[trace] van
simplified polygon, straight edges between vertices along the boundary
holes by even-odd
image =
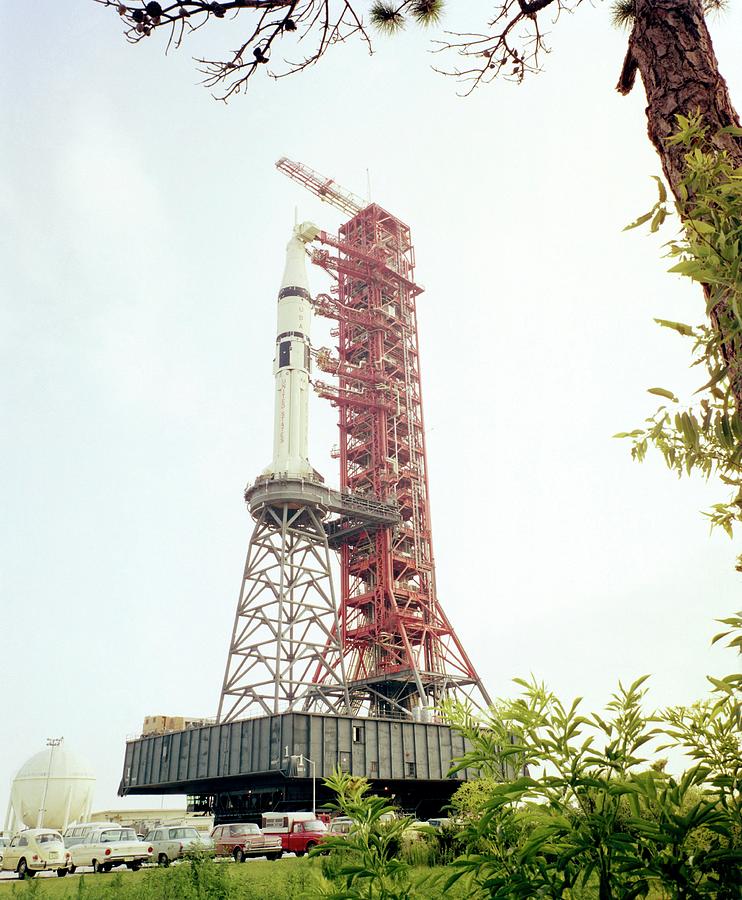
[[[114,828],[121,827],[119,823],[107,822],[90,822],[86,823],[78,823],[67,827],[62,834],[65,846],[68,848],[86,842],[94,829],[97,829],[109,827]]]

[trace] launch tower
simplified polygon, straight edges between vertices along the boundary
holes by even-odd
[[[414,280],[414,253],[409,226],[374,202],[366,203],[300,163],[281,158],[278,168],[348,216],[335,235],[307,223],[296,226],[288,244],[285,270],[279,291],[274,367],[275,387],[274,451],[271,463],[246,489],[245,498],[255,523],[239,595],[216,722],[178,731],[147,734],[127,742],[120,794],[187,793],[190,809],[213,812],[217,821],[259,821],[262,811],[306,809],[316,781],[318,803],[330,798],[321,781],[338,768],[364,778],[421,818],[438,813],[468,771],[449,774],[452,762],[466,752],[463,738],[435,716],[435,708],[445,697],[458,697],[482,708],[490,699],[437,597],[422,400],[416,302],[423,289]],[[307,457],[309,387],[338,409],[340,489],[329,488]],[[310,334],[313,313],[334,319],[335,348],[312,348]],[[307,257],[332,278],[331,290],[312,298],[306,272]],[[339,599],[335,596],[333,554],[339,557]]]
[[[220,702],[218,721],[231,721],[246,714],[313,709],[383,717],[423,717],[445,697],[453,693],[482,705],[490,700],[436,596],[415,300],[423,290],[414,282],[414,254],[409,227],[375,203],[367,204],[305,166],[282,158],[277,167],[350,217],[335,236],[307,224],[298,227],[290,244],[278,305],[278,332],[274,370],[276,381],[274,460],[246,496],[257,525],[250,546]],[[310,379],[309,324],[313,307],[316,313],[336,320],[337,353],[323,347],[315,354],[318,368],[338,379],[335,384],[314,380],[315,391],[339,409],[340,487],[334,505],[321,499],[320,478],[306,459],[308,386]],[[311,260],[333,277],[333,291],[311,299],[304,264],[304,244],[319,242]],[[340,617],[335,617],[328,548],[339,551],[341,574]],[[377,515],[357,514],[363,504]]]

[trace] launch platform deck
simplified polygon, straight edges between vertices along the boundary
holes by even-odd
[[[448,726],[434,723],[334,716],[315,713],[283,713],[128,740],[119,794],[188,794],[195,798],[192,806],[215,813],[218,821],[243,818],[271,809],[310,808],[314,774],[318,805],[330,797],[321,782],[338,767],[345,772],[367,777],[376,793],[387,792],[405,809],[427,815],[436,815],[468,774],[465,770],[448,777],[453,760],[465,753],[464,739]]]

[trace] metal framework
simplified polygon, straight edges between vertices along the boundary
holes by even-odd
[[[295,711],[312,711],[348,714],[350,706],[343,661],[340,665],[328,663],[328,652],[339,658],[338,619],[327,535],[322,521],[326,513],[307,483],[269,483],[257,484],[252,495],[247,492],[255,524],[249,547],[223,684],[217,720],[224,723],[249,716]]]
[[[359,528],[334,541],[341,559],[340,649],[327,647],[331,665],[315,669],[315,682],[325,684],[329,671],[346,670],[353,712],[384,716],[411,716],[417,709],[435,706],[450,693],[470,699],[479,707],[491,701],[437,598],[436,592],[420,372],[416,300],[422,289],[414,282],[414,253],[409,227],[375,203],[367,204],[306,166],[283,158],[276,167],[321,198],[351,216],[335,236],[320,231],[318,239],[324,248],[313,250],[313,262],[331,274],[336,282],[331,294],[319,295],[313,304],[316,312],[336,320],[337,354],[323,347],[316,355],[319,369],[337,377],[337,385],[314,380],[315,391],[339,409],[341,490],[398,506],[401,522],[370,529]]]
[[[374,203],[357,212],[340,230],[337,238],[321,231],[319,239],[328,249],[314,250],[313,261],[336,277],[337,293],[319,296],[314,309],[337,320],[337,356],[325,349],[317,354],[319,369],[338,377],[337,387],[315,381],[315,390],[339,409],[341,488],[351,493],[397,503],[402,523],[354,535],[341,544],[341,629],[343,653],[354,713],[389,716],[414,714],[415,708],[435,706],[448,694],[464,695],[479,705],[491,701],[436,596],[415,300],[422,290],[414,281],[414,256],[409,227]],[[316,676],[320,684],[328,675],[318,670]]]

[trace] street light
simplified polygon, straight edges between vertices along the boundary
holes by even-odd
[[[43,827],[43,818],[46,811],[46,803],[53,758],[55,748],[61,745],[63,741],[63,737],[58,738],[48,738],[46,742],[51,749],[50,751],[48,767],[41,804],[38,814],[36,827],[39,828]]]
[[[301,759],[312,765],[312,812],[313,816],[316,816],[316,767],[315,762],[302,754]]]

